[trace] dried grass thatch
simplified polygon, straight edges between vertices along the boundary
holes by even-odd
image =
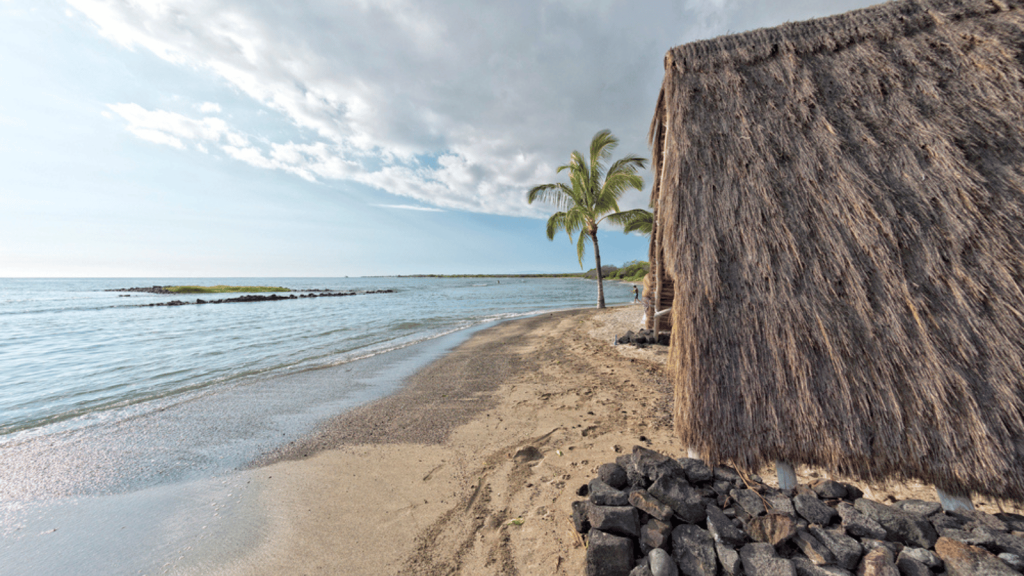
[[[676,380],[676,427],[682,442],[710,459],[753,469],[777,459],[823,467],[869,481],[916,478],[950,491],[1024,500],[1024,78],[1024,5],[1014,0],[925,0],[895,2],[832,17],[688,44],[667,52],[665,77],[651,133],[655,162],[655,246],[675,284],[671,360]]]

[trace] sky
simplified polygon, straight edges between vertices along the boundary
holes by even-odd
[[[415,1],[411,0],[0,0],[0,277],[328,277],[414,274],[579,272],[575,243],[562,233],[550,242],[544,231],[553,206],[526,203],[526,192],[535,185],[566,180],[556,170],[574,150],[586,151],[595,132],[608,128],[621,142],[612,159],[628,154],[650,157],[646,137],[663,74],[663,56],[670,48],[687,42],[844,12],[878,3],[864,0],[631,0]],[[605,224],[598,231],[602,265],[646,259],[648,239]],[[645,189],[624,195],[620,209],[647,207],[652,175],[644,171]],[[593,249],[588,249],[582,267],[594,268]]]

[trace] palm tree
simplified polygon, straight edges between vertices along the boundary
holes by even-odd
[[[637,156],[629,155],[614,162],[606,172],[604,164],[620,141],[607,130],[601,130],[592,138],[589,163],[578,150],[571,153],[569,163],[558,168],[557,173],[568,169],[570,184],[556,183],[539,185],[529,190],[527,199],[530,204],[539,199],[555,206],[558,211],[550,217],[547,223],[547,236],[551,241],[559,230],[565,230],[571,240],[578,231],[577,252],[581,269],[587,243],[593,243],[598,285],[598,308],[605,308],[603,283],[597,233],[599,224],[607,218],[622,225],[625,213],[620,212],[617,202],[624,192],[630,188],[642,190],[644,183],[637,170],[645,168],[647,160]]]

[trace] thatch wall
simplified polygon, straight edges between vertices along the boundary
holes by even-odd
[[[1024,7],[1020,1],[937,0],[894,2],[833,17],[688,44],[669,51],[651,137],[654,150],[657,247],[675,284],[670,361],[676,384],[676,429],[682,442],[711,460],[754,470],[777,459],[820,466],[867,480],[918,478],[953,493],[972,492],[1024,501],[1024,76]]]

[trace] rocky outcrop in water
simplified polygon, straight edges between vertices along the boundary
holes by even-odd
[[[572,503],[574,529],[587,536],[586,576],[764,576],[940,576],[1020,574],[1024,566],[1024,516],[973,511],[943,512],[939,503],[908,499],[888,505],[865,499],[858,487],[825,479],[784,492],[766,485],[755,474],[745,477],[730,467],[709,467],[699,460],[685,458],[675,459],[636,445],[632,452],[598,468],[598,476],[576,492],[588,499]]]
[[[216,304],[246,302],[260,302],[303,299],[308,298],[321,298],[376,294],[382,294],[395,293],[393,289],[358,292],[328,292],[297,294],[291,294],[284,296],[276,294],[265,295],[257,294],[248,294],[233,298],[214,299],[210,300],[198,299],[194,302],[190,301],[175,300],[166,302],[160,302],[138,305],[152,307]]]
[[[134,292],[141,293],[162,294],[164,295],[173,293],[168,291],[166,286],[153,286],[151,287],[136,287],[128,288],[106,289],[105,292]]]

